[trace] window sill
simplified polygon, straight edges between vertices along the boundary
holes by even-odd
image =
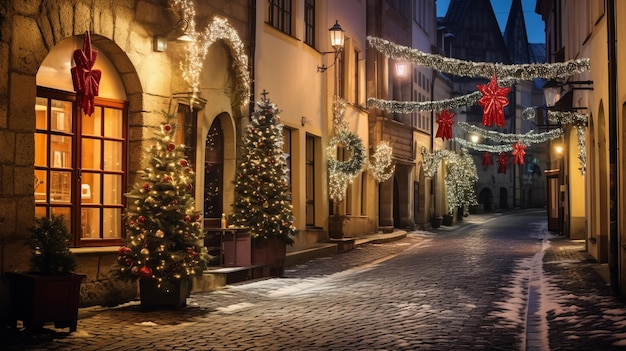
[[[70,251],[75,254],[80,255],[94,254],[111,253],[117,253],[119,249],[119,246],[104,246],[100,247],[91,247],[75,248],[71,248]]]

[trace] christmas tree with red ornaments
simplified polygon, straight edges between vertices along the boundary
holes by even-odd
[[[262,100],[257,102],[255,110],[251,116],[243,142],[245,148],[241,154],[238,172],[235,182],[235,201],[229,223],[238,226],[248,227],[253,237],[258,238],[280,238],[287,244],[292,244],[296,233],[291,198],[289,169],[286,162],[288,155],[283,152],[283,125],[279,122],[278,109],[267,97],[264,91]]]
[[[203,237],[200,212],[195,210],[194,189],[194,170],[184,154],[185,145],[175,143],[176,124],[174,116],[164,113],[166,119],[157,132],[152,144],[145,155],[150,165],[139,172],[140,179],[126,195],[128,203],[125,215],[126,245],[120,247],[118,258],[119,271],[124,278],[154,280],[159,287],[166,290],[172,285],[183,279],[189,279],[193,276],[201,274],[210,258],[205,249],[198,247]]]

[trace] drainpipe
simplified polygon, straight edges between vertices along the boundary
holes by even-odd
[[[254,110],[255,77],[255,60],[256,38],[256,0],[249,0],[249,38],[250,46],[249,50],[250,54],[248,60],[249,58],[250,84],[251,84],[250,89],[251,93],[249,107],[249,114],[252,114]]]
[[[618,160],[617,115],[617,56],[616,52],[617,46],[615,16],[615,6],[616,0],[609,0],[607,3],[607,13],[608,67],[608,77],[609,123],[609,154],[610,186],[609,237],[609,264],[610,285],[613,296],[620,296],[619,275],[619,264],[618,260],[619,256],[618,229],[618,202],[617,198],[618,184]]]

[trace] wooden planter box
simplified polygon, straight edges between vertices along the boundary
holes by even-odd
[[[149,310],[166,309],[178,309],[186,306],[186,300],[190,295],[192,285],[190,280],[186,279],[182,279],[178,283],[173,285],[168,291],[163,290],[157,287],[157,281],[150,279],[140,279],[140,291],[141,309],[145,311]]]
[[[264,276],[282,277],[284,274],[284,268],[286,256],[286,244],[281,238],[260,239],[258,238],[253,240],[252,259],[254,265],[263,265]]]
[[[78,311],[80,296],[80,285],[86,275],[78,274],[46,276],[35,273],[25,273],[7,272],[6,275],[10,283],[10,297],[11,301],[10,314],[11,321],[15,326],[18,320],[22,320],[25,328],[30,329],[42,328],[46,322],[54,322],[55,328],[64,328],[69,327],[71,333],[77,330]]]

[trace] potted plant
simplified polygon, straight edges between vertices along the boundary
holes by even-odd
[[[164,308],[180,308],[186,306],[186,299],[190,294],[193,277],[202,274],[207,262],[210,258],[206,249],[200,245],[204,236],[202,229],[200,212],[195,210],[195,201],[193,197],[193,181],[195,176],[191,165],[184,154],[185,146],[174,142],[176,127],[174,115],[164,113],[165,120],[155,134],[154,143],[146,152],[149,166],[140,171],[140,179],[126,195],[128,204],[125,214],[126,245],[119,247],[116,270],[122,278],[129,280],[139,280],[141,308],[145,310]]]
[[[452,213],[448,213],[443,216],[442,224],[445,226],[450,226],[454,223],[453,222],[454,217]]]
[[[287,245],[293,244],[296,231],[291,201],[289,174],[285,154],[282,147],[282,131],[283,125],[279,123],[278,109],[265,95],[251,116],[243,143],[244,149],[241,154],[238,172],[235,182],[235,200],[233,204],[233,212],[228,222],[234,226],[247,227],[252,237],[252,264],[264,266],[263,275],[276,276],[283,276]]]
[[[45,322],[54,322],[56,328],[69,327],[70,332],[76,331],[80,296],[80,287],[82,280],[87,276],[72,272],[76,266],[75,258],[69,248],[69,244],[71,237],[62,216],[54,216],[37,218],[34,224],[29,230],[31,234],[27,241],[32,254],[31,259],[31,271],[22,273],[18,272],[6,272],[10,282],[11,309],[10,314],[12,322],[22,321],[27,329],[41,328]]]

